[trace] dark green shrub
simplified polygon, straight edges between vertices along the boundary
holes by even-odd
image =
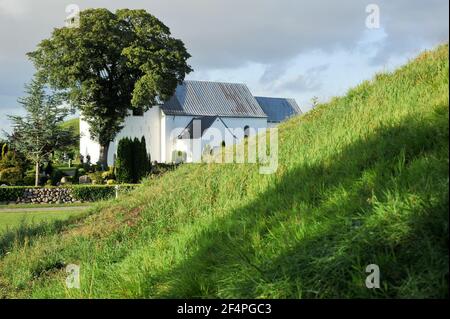
[[[22,155],[19,154],[15,151],[8,148],[5,143],[2,151],[3,153],[0,159],[0,171],[11,168],[16,168],[20,169],[22,175],[24,174],[23,173],[26,169],[27,164]]]
[[[121,183],[137,183],[151,171],[151,159],[147,152],[145,139],[143,136],[141,140],[136,138],[133,140],[126,138],[120,140],[118,146],[116,165],[116,173],[117,181]]]
[[[116,178],[114,171],[114,168],[110,167],[109,170],[102,173],[102,177],[104,181],[111,180],[115,180]]]
[[[0,202],[14,201],[18,198],[21,197],[24,191],[25,187],[0,187]]]
[[[10,167],[12,168],[7,168],[0,171],[0,181],[1,181],[8,184],[13,186],[17,185],[21,183],[23,178],[21,169],[17,167]]]
[[[54,170],[54,169],[53,165],[51,161],[49,161],[45,166],[44,171],[46,175],[50,175],[51,176]]]
[[[117,148],[116,172],[117,181],[121,183],[127,183],[131,182],[133,178],[132,173],[133,164],[132,157],[132,146],[131,148],[132,143],[129,138],[124,138],[119,141]]]
[[[71,160],[72,161],[76,159],[76,152],[72,150],[70,150],[66,152],[66,154],[68,158],[68,160]]]
[[[137,183],[150,172],[149,166],[149,162],[150,163],[146,148],[145,138],[143,136],[140,141],[137,137],[133,141],[133,154],[132,158],[133,164],[133,176],[132,183]]]
[[[92,181],[93,185],[94,184],[100,185],[104,183],[103,182],[102,172],[95,172],[88,174],[88,175]]]
[[[23,184],[26,186],[34,186],[35,184],[35,175],[33,174],[27,174],[23,179]]]
[[[50,178],[46,176],[41,176],[39,179],[39,185],[55,186],[52,183],[52,182],[51,178]]]
[[[65,176],[63,172],[61,170],[57,169],[53,169],[53,170],[50,177],[51,181],[51,184],[54,186],[58,185],[58,184],[61,180],[62,177]]]
[[[151,172],[151,159],[150,155],[147,151],[146,146],[146,141],[144,135],[141,139],[140,143],[138,146],[138,151],[139,149],[138,156],[139,160],[137,163],[138,170],[137,171],[136,182],[139,182]]]
[[[132,169],[133,171],[133,163],[132,156],[133,148],[132,146],[133,142],[128,138],[124,138],[119,141],[118,145],[116,165],[116,176],[118,182],[123,183],[132,182],[133,178]]]
[[[78,170],[83,170],[84,172],[85,173],[81,174],[81,176],[90,171],[90,164],[85,163],[81,163],[76,166],[80,169]]]
[[[78,168],[76,168],[74,176],[72,178],[72,183],[77,184],[78,184],[79,179],[80,175],[80,172]]]

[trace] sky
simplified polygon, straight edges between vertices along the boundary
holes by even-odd
[[[424,50],[430,49],[443,42],[448,42],[449,32],[448,0],[308,0],[89,0],[0,0],[0,131],[11,131],[7,114],[21,114],[22,110],[17,100],[23,93],[24,84],[30,81],[34,72],[33,66],[26,57],[26,53],[34,50],[40,41],[51,36],[52,29],[64,26],[64,20],[70,14],[65,10],[72,3],[81,9],[105,7],[113,11],[120,8],[142,8],[153,14],[170,28],[173,36],[182,39],[192,57],[189,61],[194,70],[186,79],[246,83],[254,95],[295,98],[303,112],[311,109],[311,99],[316,95],[320,102],[325,102],[334,96],[345,94],[348,89],[380,72],[388,72],[405,63]]]

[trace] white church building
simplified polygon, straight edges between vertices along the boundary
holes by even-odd
[[[179,85],[171,99],[163,104],[154,106],[143,114],[131,113],[125,120],[123,128],[110,145],[108,156],[108,165],[114,165],[118,142],[124,137],[135,138],[145,137],[147,150],[150,154],[151,160],[162,163],[185,162],[194,162],[199,161],[197,149],[203,151],[240,142],[246,136],[258,133],[283,121],[295,115],[302,113],[294,99],[254,97],[245,84],[193,81],[186,81]],[[80,153],[86,158],[89,154],[92,164],[98,161],[100,148],[98,143],[91,139],[87,122],[81,116],[80,123]]]

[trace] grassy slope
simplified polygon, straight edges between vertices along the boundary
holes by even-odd
[[[66,129],[71,129],[75,135],[79,135],[80,133],[79,118],[73,118],[62,123],[61,126]]]
[[[185,165],[159,179],[148,181],[143,188],[120,201],[107,204],[95,214],[76,224],[38,236],[18,239],[10,254],[0,260],[0,296],[11,297],[281,297],[306,298],[345,297],[447,297],[448,283],[448,46],[443,46],[432,52],[424,53],[410,64],[391,74],[378,74],[373,81],[364,82],[346,95],[280,126],[280,167],[275,175],[259,175],[257,165]],[[60,266],[66,263],[81,264],[81,290],[64,289],[65,272]],[[381,290],[365,289],[365,266],[374,263],[379,264],[381,271]]]
[[[70,119],[62,123],[61,126],[65,129],[70,129],[76,137],[80,135],[80,129],[79,118],[72,118],[74,119]],[[76,155],[77,154],[79,153],[79,139],[76,144],[72,148]]]

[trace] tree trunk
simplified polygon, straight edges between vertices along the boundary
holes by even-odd
[[[102,170],[107,170],[108,166],[107,158],[108,156],[109,147],[109,143],[105,144],[107,145],[100,145],[100,150],[99,163],[102,167]]]
[[[38,161],[36,161],[35,168],[36,172],[35,173],[35,185],[36,187],[39,186],[39,174],[40,162]]]

